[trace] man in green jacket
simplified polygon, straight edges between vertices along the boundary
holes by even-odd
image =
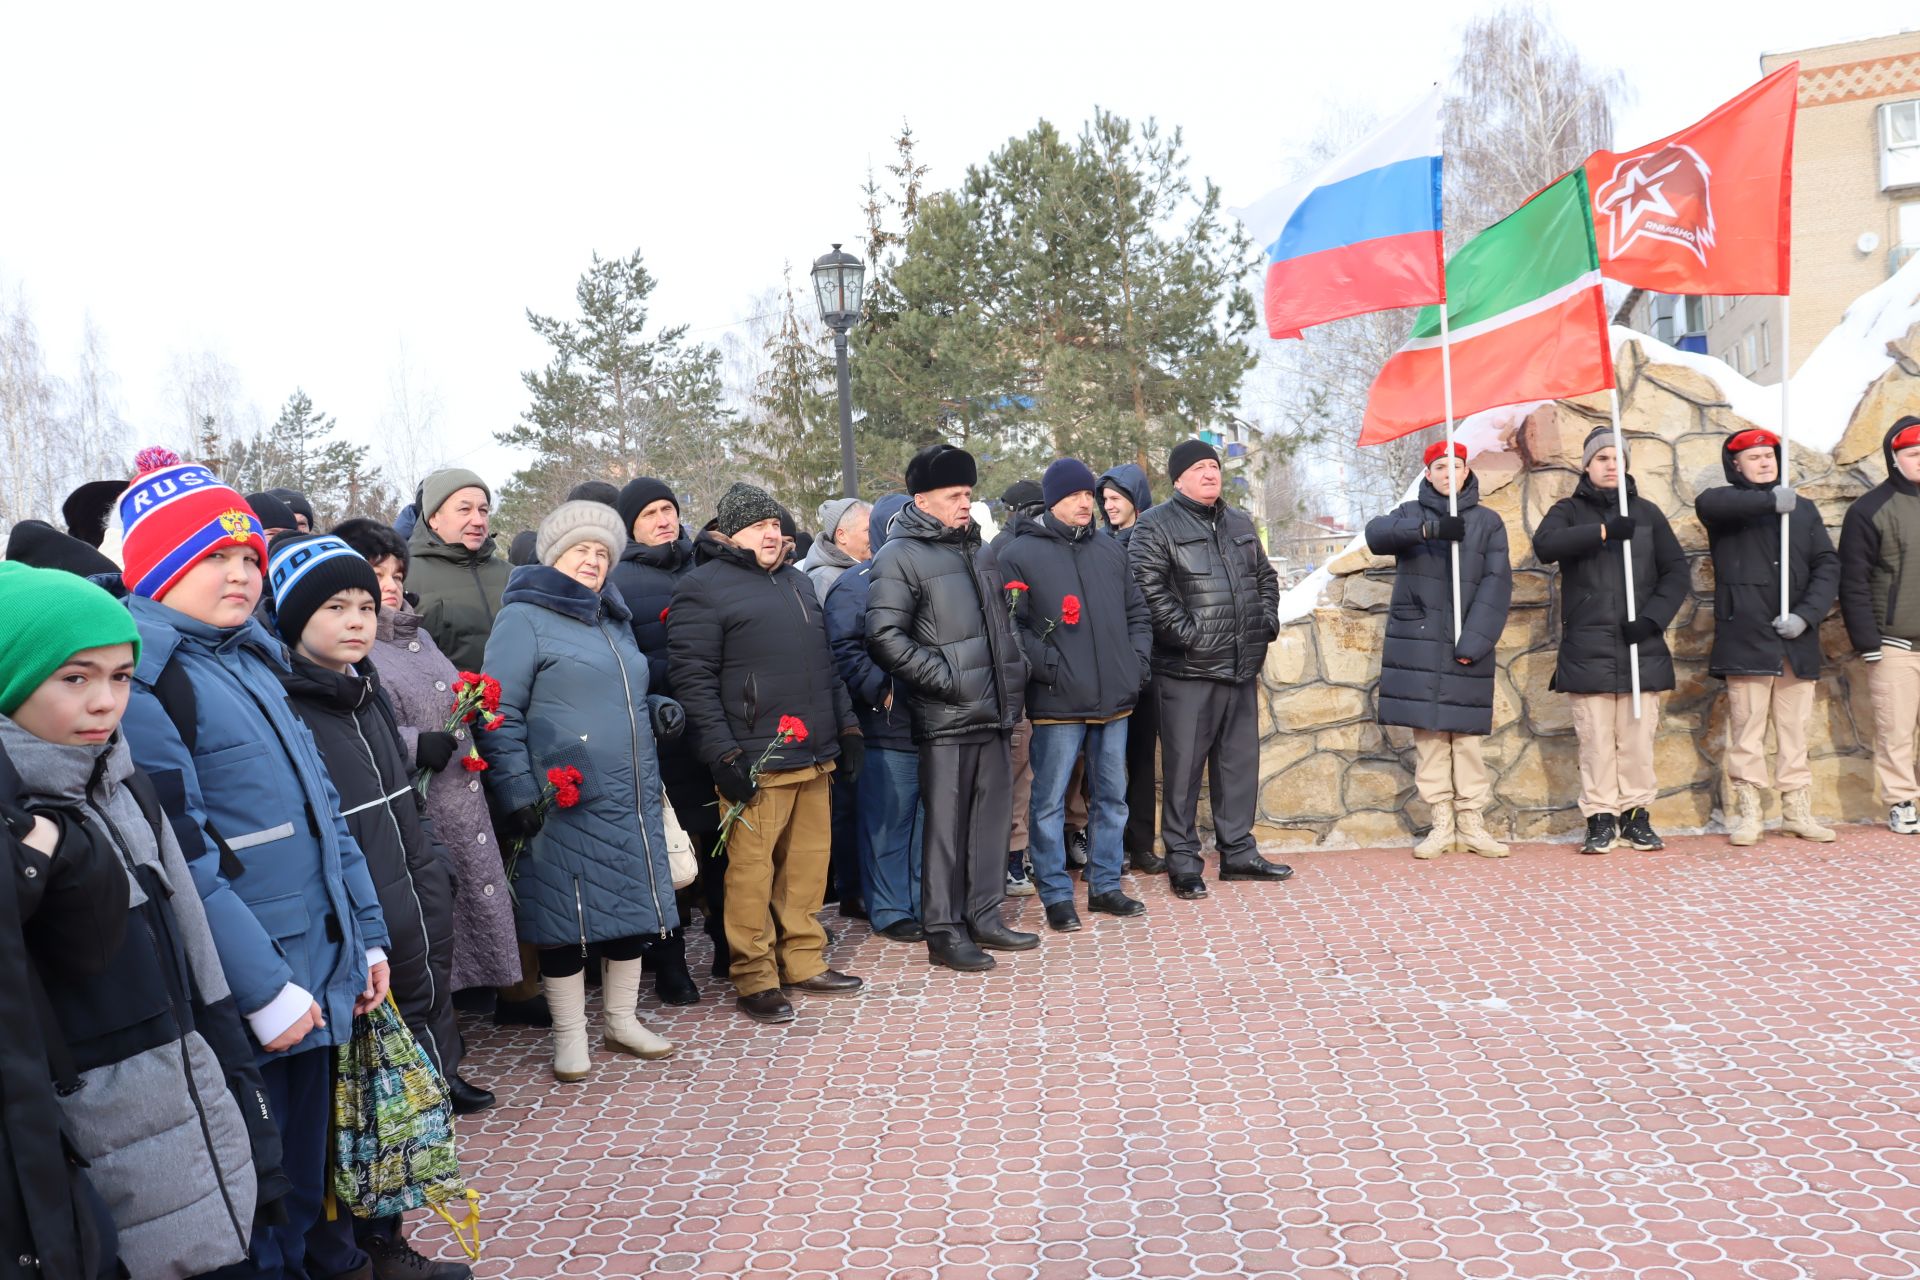
[[[419,507],[421,517],[409,540],[411,561],[406,587],[418,596],[422,624],[449,659],[462,671],[481,671],[486,646],[511,567],[495,555],[495,539],[490,528],[491,490],[484,480],[472,471],[454,468],[433,473],[421,485]]]

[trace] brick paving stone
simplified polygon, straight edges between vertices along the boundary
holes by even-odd
[[[688,1009],[642,1008],[680,1047],[672,1059],[648,1064],[595,1051],[594,1077],[580,1086],[553,1082],[543,1033],[470,1023],[466,1074],[499,1094],[494,1110],[459,1122],[463,1167],[484,1201],[484,1277],[658,1275],[796,1280],[1066,1280],[1220,1276],[1339,1280],[1482,1280],[1573,1276],[1647,1280],[1801,1280],[1920,1276],[1920,928],[1920,841],[1849,826],[1830,847],[1774,838],[1742,851],[1711,837],[1676,839],[1665,853],[1579,857],[1566,846],[1523,846],[1502,863],[1457,856],[1420,864],[1398,850],[1292,855],[1300,874],[1286,885],[1220,884],[1199,904],[1173,901],[1161,880],[1130,880],[1150,909],[1142,921],[1098,917],[979,978],[930,969],[922,948],[891,943],[833,915],[835,965],[868,978],[859,1000],[799,1000],[795,1024],[762,1027],[737,1015],[722,984],[701,978],[705,1001]],[[410,1234],[427,1253],[456,1255],[439,1221],[415,1214]],[[689,963],[704,976],[708,944],[693,930]],[[1025,899],[1008,914],[1033,929],[1041,909]]]

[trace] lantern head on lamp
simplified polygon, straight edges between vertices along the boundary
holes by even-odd
[[[864,269],[861,258],[842,251],[840,243],[835,243],[829,253],[816,259],[811,272],[815,294],[822,321],[837,333],[843,333],[853,325],[860,315]]]

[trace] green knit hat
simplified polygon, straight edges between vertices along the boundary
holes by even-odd
[[[140,636],[130,612],[106,590],[77,575],[62,570],[35,568],[13,560],[0,562],[0,684],[0,714],[11,716],[24,701],[73,654],[87,649],[131,642],[136,663],[140,653]]]

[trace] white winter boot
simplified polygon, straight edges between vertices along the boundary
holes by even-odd
[[[1764,832],[1760,792],[1753,784],[1736,781],[1733,785],[1733,810],[1728,816],[1731,845],[1739,847],[1751,846],[1759,842]]]
[[[1454,809],[1450,802],[1443,805],[1434,805],[1432,812],[1433,823],[1430,832],[1413,847],[1414,858],[1425,860],[1435,859],[1454,849],[1457,835]]]
[[[583,971],[564,978],[543,977],[541,981],[552,1019],[553,1074],[561,1082],[576,1082],[586,1079],[590,1073],[591,1063],[586,1024],[585,975]]]
[[[1803,787],[1782,794],[1783,811],[1782,832],[1815,842],[1831,842],[1837,838],[1834,831],[1819,824],[1811,812],[1810,790]]]
[[[636,1009],[641,980],[643,962],[637,958],[632,960],[603,962],[604,1046],[610,1050],[649,1060],[665,1058],[674,1052],[673,1044],[646,1027],[638,1018]]]
[[[1507,845],[1497,840],[1486,827],[1482,813],[1477,810],[1461,810],[1455,815],[1459,841],[1468,851],[1485,858],[1503,858],[1509,856],[1510,850]]]

